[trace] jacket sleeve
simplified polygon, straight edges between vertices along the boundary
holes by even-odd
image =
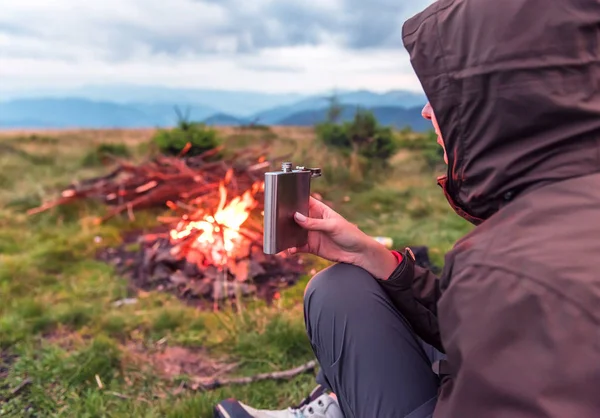
[[[404,250],[402,261],[387,280],[380,280],[381,285],[399,311],[406,319],[420,338],[440,351],[444,352],[440,337],[437,316],[437,302],[440,296],[439,279],[431,272],[415,264],[414,257],[410,251]]]
[[[600,355],[600,345],[598,337],[598,315],[581,301],[565,296],[560,288],[553,286],[553,277],[531,278],[503,267],[472,266],[458,272],[453,276],[438,305],[440,313],[440,325],[452,378],[445,380],[440,391],[436,416],[445,417],[500,417],[523,418],[597,417],[600,410],[600,368],[597,361]]]

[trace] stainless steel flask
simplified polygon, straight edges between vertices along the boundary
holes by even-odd
[[[298,212],[308,217],[311,179],[321,175],[321,169],[298,167],[292,169],[292,162],[283,162],[281,171],[269,172],[265,173],[264,210],[264,231],[263,250],[265,254],[275,254],[293,247],[301,247],[307,243],[308,232],[297,224],[294,219],[294,214]]]

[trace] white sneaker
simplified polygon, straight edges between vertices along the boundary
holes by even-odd
[[[324,388],[318,386],[299,406],[277,411],[263,410],[258,410],[233,399],[229,399],[221,402],[215,407],[214,414],[214,418],[344,418],[341,410],[336,400],[324,392]]]

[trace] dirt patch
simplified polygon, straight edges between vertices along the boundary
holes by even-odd
[[[184,376],[194,379],[215,378],[231,371],[238,365],[233,363],[229,363],[223,360],[211,358],[204,349],[194,349],[175,346],[171,347],[169,346],[158,349],[150,349],[131,343],[126,348],[130,356],[136,361],[148,365],[154,369],[157,374],[166,379],[171,380]]]
[[[210,377],[231,369],[232,365],[209,358],[207,354],[200,351],[193,351],[189,349],[181,347],[168,347],[163,351],[154,355],[152,359],[156,368],[165,376],[171,378],[182,375],[201,377]]]
[[[167,381],[174,381],[179,378],[188,377],[191,381],[216,378],[234,370],[238,364],[229,362],[224,359],[219,359],[209,355],[206,349],[200,348],[189,348],[177,346],[167,346],[163,344],[147,345],[140,342],[130,341],[120,346],[123,357],[124,364],[128,363],[135,366],[135,369],[150,371],[154,374]],[[43,336],[46,342],[58,346],[67,351],[73,351],[84,342],[86,338],[67,329],[59,329]],[[17,357],[6,351],[0,351],[0,381],[6,378],[10,368]]]
[[[47,333],[43,334],[43,339],[47,342],[51,344],[59,347],[66,351],[72,351],[82,344],[86,341],[89,341],[90,337],[84,336],[72,330],[65,327],[59,327]]]
[[[124,364],[134,365],[134,369],[144,370],[165,380],[172,382],[185,377],[193,381],[217,378],[230,372],[236,368],[238,364],[229,362],[223,358],[215,358],[208,353],[206,349],[200,348],[190,348],[177,346],[155,345],[147,345],[140,342],[130,341],[120,346]],[[72,351],[83,342],[84,338],[76,333],[72,333],[67,330],[60,330],[43,336],[48,343],[58,346],[67,351]],[[7,377],[8,372],[17,357],[3,350],[0,354],[0,381]]]

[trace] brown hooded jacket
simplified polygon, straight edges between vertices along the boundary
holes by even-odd
[[[434,418],[504,417],[509,418],[554,417],[569,418],[600,417],[600,0],[440,0],[406,22],[403,28],[403,39],[414,69],[436,114],[449,157],[448,175],[439,181],[455,211],[478,226],[447,254],[444,271],[440,279],[414,265],[409,256],[382,285],[421,337],[447,354],[450,376],[443,380]]]

